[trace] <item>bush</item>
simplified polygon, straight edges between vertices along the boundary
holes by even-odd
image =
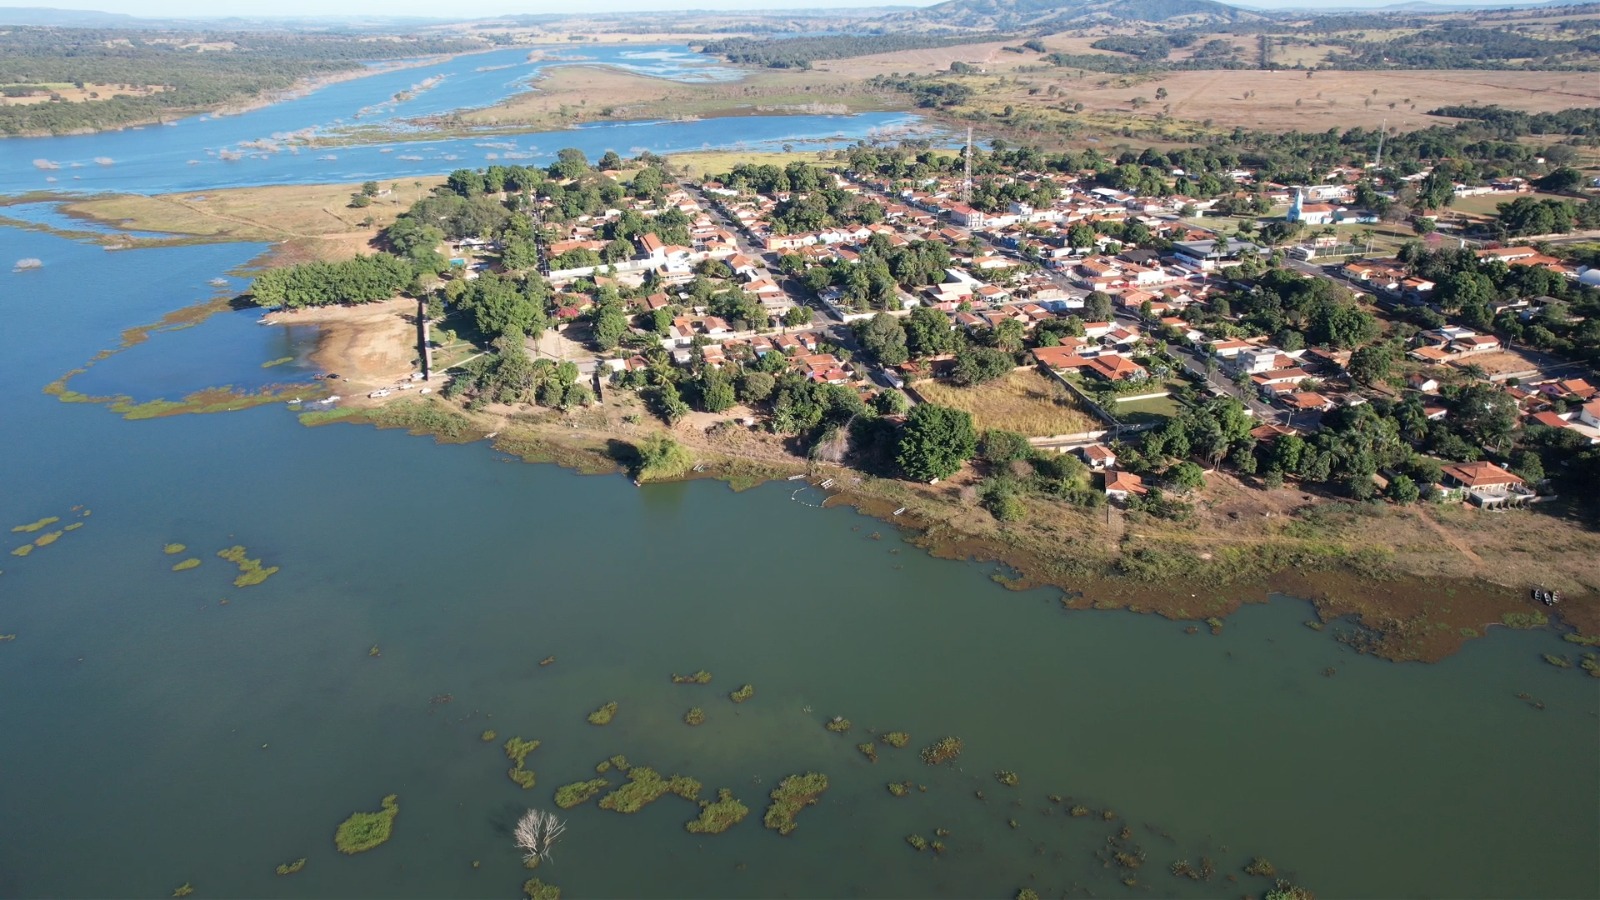
[[[634,445],[638,455],[635,471],[635,480],[641,483],[679,478],[693,466],[693,458],[689,450],[665,434],[654,434]]]
[[[984,432],[978,447],[979,456],[987,462],[998,465],[1030,457],[1034,451],[1026,436],[1016,432],[1000,429],[991,429]]]
[[[383,799],[380,812],[356,812],[338,826],[335,836],[335,843],[338,850],[346,854],[353,854],[373,849],[391,838],[393,823],[398,814],[397,795],[390,794]]]

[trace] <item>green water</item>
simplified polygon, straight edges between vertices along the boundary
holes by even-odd
[[[714,482],[647,487],[508,461],[483,445],[444,447],[425,439],[344,424],[307,430],[283,407],[127,423],[97,406],[60,404],[37,388],[115,341],[118,331],[211,295],[206,283],[258,249],[236,245],[112,254],[38,234],[4,231],[6,245],[47,261],[41,271],[0,275],[10,352],[0,357],[0,526],[57,514],[86,525],[25,558],[0,555],[0,667],[0,896],[164,896],[186,881],[208,897],[516,896],[527,875],[507,833],[516,817],[612,754],[733,790],[753,812],[724,836],[688,835],[695,808],[670,794],[633,817],[582,806],[540,876],[572,896],[1004,897],[1030,885],[1043,896],[1259,896],[1271,883],[1239,873],[1251,856],[1264,856],[1323,897],[1575,897],[1597,895],[1600,681],[1541,663],[1540,652],[1572,653],[1553,633],[1496,630],[1438,666],[1397,665],[1359,656],[1303,624],[1309,607],[1288,597],[1243,610],[1216,637],[1150,616],[1060,610],[1057,591],[1010,593],[991,583],[992,567],[929,559],[883,522],[791,501],[788,483],[737,494]],[[237,313],[149,342],[94,367],[95,389],[149,396],[152,373],[223,369],[219,382],[281,377],[259,363],[286,355],[281,331],[242,325]],[[784,774],[823,771],[832,786],[786,839],[760,827],[767,793]],[[354,858],[334,852],[333,827],[392,792],[401,804],[392,842]],[[1124,824],[1146,858],[1131,889],[1095,855]],[[259,587],[233,588],[234,567],[213,554],[236,542],[281,571]],[[510,782],[501,743],[513,735],[544,741],[527,759],[539,782],[528,792]],[[913,744],[870,763],[853,748],[870,729],[910,731]],[[946,733],[966,743],[958,767],[925,767],[916,750]],[[1172,861],[1214,859],[1218,876],[1201,885],[1167,874]],[[914,853],[903,837],[949,828],[945,857]],[[613,725],[590,727],[584,716],[609,699],[621,704]],[[1048,794],[1080,800],[1097,815],[1073,819]],[[711,686],[671,685],[668,676],[705,668]],[[909,779],[928,789],[895,799],[884,784]],[[305,871],[279,879],[272,867],[302,856]],[[736,707],[725,694],[747,682],[756,697]],[[843,737],[822,728],[836,714],[855,723]],[[699,729],[680,722],[693,704],[709,716]],[[188,554],[205,561],[192,572],[169,571]],[[993,779],[1000,768],[1020,774],[1015,789]],[[0,530],[7,552],[26,537]]]

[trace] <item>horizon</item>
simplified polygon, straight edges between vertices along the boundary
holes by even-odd
[[[559,4],[526,5],[512,0],[486,0],[457,16],[440,16],[438,4],[422,0],[340,0],[332,4],[318,0],[242,0],[229,4],[229,11],[220,15],[213,4],[190,0],[65,0],[53,3],[33,5],[11,4],[0,6],[0,14],[7,10],[51,10],[133,16],[139,19],[185,19],[199,22],[234,19],[279,20],[295,19],[418,18],[447,22],[522,15],[570,15],[571,9]],[[921,8],[935,5],[943,0],[830,0],[826,5],[799,11],[763,0],[598,0],[587,7],[588,11],[606,14],[645,14],[713,12],[815,15],[825,9],[898,8]],[[1372,9],[1405,5],[1406,0],[1251,0],[1244,2],[1217,1],[1231,7],[1266,11]],[[1508,3],[1503,0],[1420,0],[1427,5],[1491,9],[1545,4],[1529,3]]]

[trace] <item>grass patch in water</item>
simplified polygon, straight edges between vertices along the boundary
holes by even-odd
[[[877,752],[876,745],[869,741],[858,744],[857,749],[873,763],[877,763]]]
[[[1251,876],[1272,878],[1276,876],[1276,870],[1274,865],[1269,861],[1264,858],[1258,857],[1254,857],[1251,862],[1244,867],[1244,872]]]
[[[10,529],[14,533],[31,533],[39,531],[46,527],[60,521],[60,517],[54,516],[43,518],[34,522],[23,525],[15,526]]]
[[[300,872],[306,864],[307,858],[300,858],[291,862],[277,865],[275,872],[279,876],[286,876]]]
[[[704,723],[707,718],[702,708],[697,707],[693,707],[685,714],[684,723],[690,726],[698,726]]]
[[[686,823],[685,827],[690,833],[705,834],[721,834],[741,821],[749,814],[749,808],[734,797],[728,788],[720,788],[717,801],[705,801],[701,803],[701,812],[698,818]]]
[[[353,854],[370,850],[389,840],[392,833],[393,823],[398,814],[397,795],[390,794],[383,799],[380,812],[356,812],[338,826],[335,836],[336,847],[342,853]]]
[[[479,434],[467,416],[441,401],[429,399],[390,403],[365,412],[364,418],[381,428],[403,428],[413,435],[431,435],[443,443],[461,443],[478,439]]]
[[[299,413],[298,418],[300,424],[310,427],[350,418],[357,413],[356,409],[339,407],[335,408],[307,411]]]
[[[670,784],[651,768],[644,766],[635,766],[628,771],[628,782],[613,790],[599,801],[600,808],[626,814],[636,813],[645,806],[655,801],[668,792]]]
[[[194,893],[194,889],[191,883],[186,882],[174,890],[172,894],[173,898],[179,898],[186,897]]]
[[[508,771],[508,777],[525,790],[533,788],[536,782],[535,772],[525,769],[525,760],[528,754],[539,747],[541,742],[537,740],[525,740],[513,736],[506,742],[504,749],[508,758],[514,762],[514,767]]]
[[[591,725],[602,726],[610,724],[613,720],[618,708],[617,702],[611,701],[588,715],[587,720]]]
[[[497,738],[497,734],[493,729],[483,731],[480,735],[480,741],[487,743],[492,742]]]
[[[929,843],[925,838],[920,835],[913,834],[906,837],[905,840],[912,848],[919,852],[924,851],[928,849]]]
[[[850,720],[837,716],[825,724],[825,728],[829,731],[838,734],[842,734],[848,732],[852,726]]]
[[[12,555],[20,557],[25,557],[31,553],[34,548],[32,544],[25,544],[13,549],[11,552]]]
[[[294,361],[297,358],[293,356],[287,356],[261,363],[261,369],[270,368],[283,365]]]
[[[807,773],[803,775],[792,775],[784,778],[770,795],[772,802],[764,817],[764,826],[787,836],[797,828],[796,815],[807,806],[816,804],[820,795],[828,789],[828,777],[820,773]]]
[[[958,758],[962,751],[962,742],[960,738],[952,736],[948,736],[921,750],[921,756],[924,762],[929,765],[937,765],[947,762],[951,762]]]
[[[909,745],[910,737],[908,733],[900,731],[893,731],[881,735],[879,739],[881,743],[897,749],[901,749]]]
[[[65,526],[63,530],[68,532],[77,530],[83,527],[83,522],[75,522]]]
[[[702,685],[711,683],[712,677],[711,672],[704,670],[699,670],[691,675],[681,676],[675,673],[671,677],[672,683],[677,684],[697,684]]]
[[[1519,613],[1509,612],[1502,615],[1502,623],[1508,627],[1516,629],[1530,629],[1543,627],[1548,624],[1548,617],[1542,613],[1536,612]]]
[[[526,882],[523,887],[525,895],[531,900],[559,900],[562,892],[558,886],[547,884],[536,877]]]
[[[753,686],[749,684],[745,684],[740,688],[730,693],[730,699],[735,703],[743,703],[752,697],[755,693]]]
[[[234,580],[234,585],[239,588],[260,584],[273,574],[279,571],[279,566],[262,567],[260,559],[248,559],[246,548],[241,545],[236,545],[216,553],[219,557],[234,562],[241,572]]]
[[[58,530],[40,535],[34,542],[35,547],[43,547],[51,544],[60,539],[64,532],[62,530]]]
[[[1003,785],[1013,787],[1018,785],[1020,780],[1018,775],[1014,772],[1007,770],[1002,770],[995,773],[996,780]]]
[[[197,558],[189,558],[175,564],[171,567],[172,571],[184,571],[196,568],[201,565],[201,560]]]
[[[1560,668],[1572,668],[1572,663],[1571,659],[1563,655],[1559,655],[1546,653],[1542,655],[1543,660],[1550,665]]]
[[[163,551],[166,555],[176,555],[183,552],[187,549],[186,545],[179,543],[169,543],[164,546]]]
[[[887,784],[887,789],[894,797],[903,797],[909,794],[912,786],[910,782],[891,782]]]
[[[594,779],[587,781],[577,782],[559,787],[555,793],[554,801],[560,809],[570,809],[586,802],[611,785],[607,779]]]

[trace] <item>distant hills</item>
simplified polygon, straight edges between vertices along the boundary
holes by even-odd
[[[1056,31],[1099,23],[1147,22],[1158,23],[1210,24],[1258,21],[1267,17],[1262,14],[1211,0],[1031,0],[947,0],[930,7],[892,14],[880,20],[887,26],[902,28],[946,29],[1010,32]]]

